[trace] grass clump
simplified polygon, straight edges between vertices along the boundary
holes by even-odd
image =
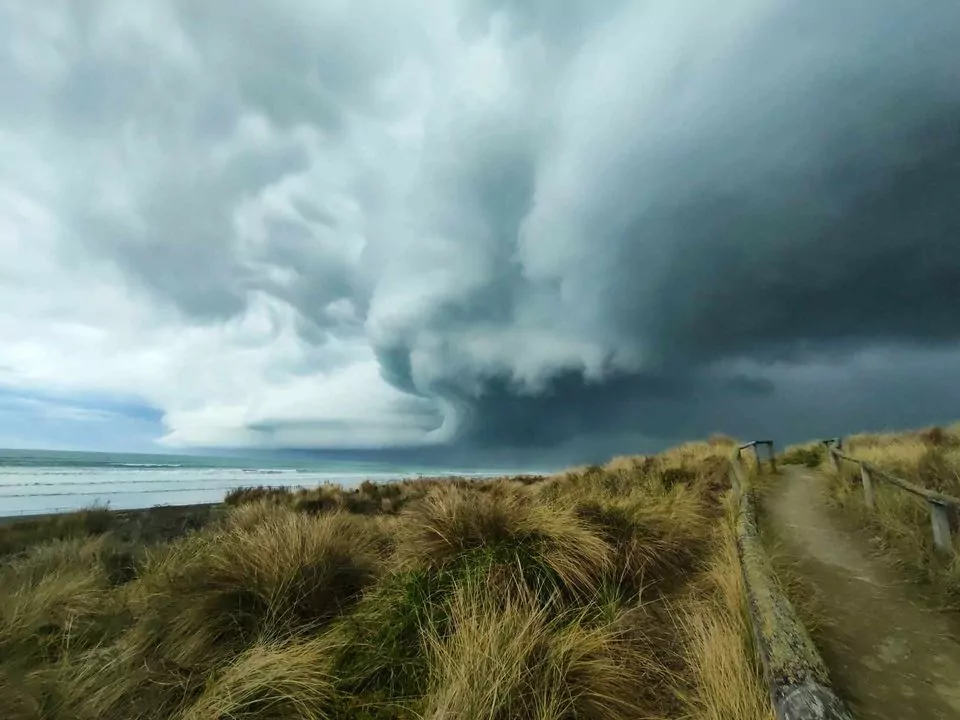
[[[615,620],[601,625],[583,624],[576,615],[552,614],[527,587],[521,585],[504,593],[501,585],[492,590],[481,583],[467,583],[457,588],[449,602],[449,630],[428,629],[427,644],[431,670],[429,688],[424,703],[424,718],[552,718],[577,717],[602,719],[650,717],[658,708],[645,706],[637,679],[644,658]]]
[[[126,577],[122,566],[129,556],[125,549],[105,536],[89,539],[59,540],[35,547],[0,568],[0,658],[11,659],[22,665],[55,662],[64,652],[94,646],[107,640],[118,631],[123,611],[113,591]]]
[[[365,479],[359,486],[349,489],[330,483],[311,488],[265,487],[240,487],[230,491],[223,502],[230,507],[237,507],[252,503],[268,503],[290,508],[304,513],[317,515],[334,512],[343,512],[360,515],[395,515],[412,501],[422,498],[439,481],[435,480],[410,480],[378,484]],[[456,484],[456,479],[450,479],[443,484]]]
[[[238,506],[247,503],[266,501],[278,504],[288,504],[294,492],[289,488],[285,487],[252,486],[248,487],[241,486],[229,491],[225,496],[223,501],[226,506]]]
[[[377,539],[371,527],[343,514],[312,517],[285,510],[265,517],[253,527],[228,523],[224,529],[188,537],[150,559],[139,582],[133,608],[138,618],[135,635],[143,647],[180,666],[192,666],[223,658],[262,636],[285,637],[310,634],[355,602],[364,588],[376,579],[380,566]]]
[[[521,488],[503,484],[486,493],[478,493],[456,487],[440,487],[430,492],[416,508],[408,512],[401,530],[397,554],[398,563],[410,565],[427,564],[432,567],[442,567],[461,560],[472,551],[481,550],[525,557],[528,564],[546,569],[569,592],[588,592],[594,588],[605,569],[610,565],[611,547],[568,507],[540,502]]]
[[[778,461],[785,464],[793,464],[802,465],[811,468],[818,468],[826,458],[826,448],[822,442],[812,442],[800,445],[796,445],[789,447],[779,456]]]
[[[48,541],[76,539],[100,535],[111,529],[116,517],[106,506],[95,505],[75,512],[25,519],[18,522],[0,526],[0,558],[21,552],[39,543]]]
[[[182,720],[207,720],[223,718],[234,720],[333,720],[336,692],[330,666],[332,652],[328,642],[314,640],[300,643],[260,642],[245,651],[211,678],[204,691],[182,716]]]

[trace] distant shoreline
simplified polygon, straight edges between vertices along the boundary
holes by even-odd
[[[230,490],[242,487],[287,488],[292,486],[282,484],[258,483],[245,483],[241,481],[228,488],[210,488],[222,494],[219,498],[206,501],[171,504],[156,503],[139,507],[111,507],[108,503],[105,509],[119,513],[132,513],[160,509],[174,509],[178,508],[186,510],[223,504],[223,498]],[[531,477],[552,475],[552,472],[535,472],[531,471],[509,472],[476,472],[453,474],[412,474],[405,476],[400,474],[396,477],[387,479],[377,478],[374,482],[383,483],[394,483],[409,480],[426,480],[430,481],[456,479],[476,480],[503,477]],[[87,509],[95,502],[89,502],[83,505],[73,506],[64,506],[57,509],[41,509],[36,512],[16,512],[10,515],[5,508],[0,510],[0,525],[10,524],[19,520],[29,520],[59,516]],[[321,482],[294,486],[307,488],[318,487],[326,484],[335,485],[348,489],[359,483],[352,477],[349,482],[337,481],[332,479]],[[193,489],[207,491],[206,487]],[[112,494],[112,490],[103,494]],[[80,497],[79,493],[71,497]],[[77,484],[78,489],[83,486]]]

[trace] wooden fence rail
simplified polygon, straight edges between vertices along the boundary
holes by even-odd
[[[938,551],[948,554],[954,554],[954,547],[951,537],[950,510],[960,510],[960,498],[938,493],[897,477],[871,464],[842,452],[842,440],[838,438],[822,440],[826,447],[834,467],[839,474],[844,460],[859,465],[864,495],[864,500],[868,509],[872,511],[876,508],[875,489],[875,481],[882,481],[921,498],[926,502],[929,508],[934,545]]]
[[[742,451],[752,448],[754,453],[758,468],[762,468],[762,461],[759,449],[760,446],[765,446],[767,450],[768,458],[772,472],[776,472],[775,450],[773,441],[769,440],[757,440],[744,444],[737,448],[735,458],[739,461],[742,457]]]
[[[742,465],[742,451],[752,447],[756,455],[758,472],[762,469],[758,445],[767,445],[771,467],[775,469],[773,441],[756,441],[739,447],[729,461],[729,478],[739,501],[736,525],[737,546],[751,626],[769,688],[772,705],[778,720],[851,720],[851,715],[831,688],[826,667],[809,635],[788,599],[781,591],[771,563],[763,547],[759,532],[749,471]]]

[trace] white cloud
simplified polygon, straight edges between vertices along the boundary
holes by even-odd
[[[366,163],[383,160],[370,150],[388,143],[413,113],[401,90],[421,82],[422,69],[390,70],[414,26],[388,2],[354,9],[343,4],[286,3],[197,9],[184,4],[91,4],[83,17],[67,3],[2,8],[10,92],[0,106],[0,251],[7,260],[0,267],[0,384],[12,390],[87,393],[138,399],[163,410],[167,444],[350,446],[416,444],[432,441],[443,418],[409,414],[412,400],[383,381],[363,332],[354,287],[365,240],[358,189]],[[319,325],[314,343],[304,341],[304,327]]]

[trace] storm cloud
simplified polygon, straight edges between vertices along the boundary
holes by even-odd
[[[0,215],[0,391],[71,396],[90,393],[157,409],[167,444],[275,447],[450,447],[482,453],[494,448],[573,449],[587,454],[641,450],[714,431],[791,440],[858,429],[944,421],[957,416],[960,346],[960,7],[947,0],[908,2],[734,0],[719,12],[708,2],[495,1],[134,3],[64,2],[0,5]]]

